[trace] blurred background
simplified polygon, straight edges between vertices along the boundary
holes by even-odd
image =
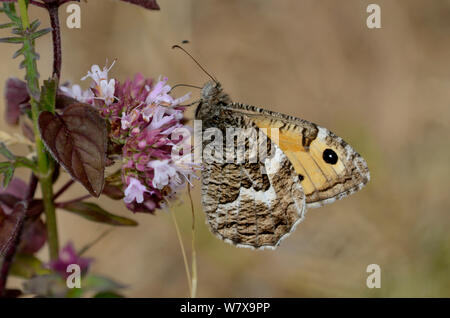
[[[161,11],[147,11],[120,1],[98,0],[81,3],[82,29],[69,29],[64,25],[68,14],[61,8],[63,55],[62,79],[78,84],[92,64],[104,65],[106,59],[118,59],[110,74],[121,81],[140,71],[149,77],[168,76],[171,84],[182,83],[201,85],[209,79],[181,51],[171,50],[171,46],[185,40],[191,41],[186,46],[201,63],[219,79],[233,100],[304,118],[328,128],[343,138],[366,158],[373,179],[363,191],[331,205],[309,211],[305,220],[276,251],[255,251],[237,248],[222,242],[209,233],[204,221],[198,181],[193,192],[196,212],[198,268],[198,297],[393,297],[450,296],[449,176],[450,148],[450,0],[423,1],[419,0],[376,1],[381,7],[382,29],[368,29],[366,7],[374,1],[292,0],[158,0]],[[111,212],[132,217],[139,222],[138,228],[116,228],[86,254],[96,259],[91,271],[110,276],[128,286],[123,292],[127,297],[186,297],[188,293],[184,267],[173,223],[168,213],[159,210],[155,215],[131,214],[122,203],[101,197],[101,204]],[[61,244],[72,240],[78,249],[92,241],[108,227],[59,210],[58,221]],[[0,51],[0,94],[9,75],[23,78],[24,72],[11,57],[16,47],[2,43]],[[189,253],[191,218],[187,195],[182,195],[180,203],[174,207]],[[37,41],[37,49],[41,56],[38,66],[43,80],[50,75],[52,62],[51,37],[47,36]],[[381,266],[381,289],[366,288],[367,266],[374,263]],[[39,17],[45,26],[49,24],[44,10],[33,8],[30,13],[32,18]],[[65,196],[66,200],[84,194],[85,190],[77,184]],[[2,130],[14,131],[3,122],[4,101],[0,100],[0,126]],[[69,178],[65,173],[56,184],[57,189]],[[10,286],[21,285],[18,279],[10,279]],[[47,259],[47,248],[38,253],[43,259]]]

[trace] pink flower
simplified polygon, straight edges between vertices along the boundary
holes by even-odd
[[[65,86],[61,86],[60,89],[64,94],[79,101],[79,102],[86,103],[92,103],[94,96],[93,92],[90,90],[85,90],[83,91],[80,86],[80,85],[75,84],[70,88]]]
[[[74,264],[79,265],[82,273],[85,273],[88,269],[93,260],[89,258],[83,258],[79,256],[71,242],[69,242],[62,248],[59,254],[59,258],[52,261],[48,264],[49,268],[65,277],[67,277],[71,272],[67,273],[67,269],[69,265]]]
[[[173,98],[169,95],[168,94],[172,88],[168,85],[166,85],[168,78],[164,78],[163,80],[158,82],[155,86],[150,92],[145,101],[146,105],[154,104],[159,105],[160,103],[164,103],[171,104],[173,100]]]
[[[104,100],[107,106],[113,103],[114,102],[115,82],[115,81],[116,80],[112,79],[108,82],[107,80],[100,80],[99,91],[100,98]]]
[[[98,65],[93,65],[87,75],[80,80],[84,80],[90,77],[93,80],[92,87],[99,86],[101,81],[103,80],[107,80],[108,78],[108,74],[111,69],[114,66],[115,62],[114,60],[113,62],[109,68],[105,66],[102,71]]]
[[[144,194],[145,192],[149,192],[145,186],[140,183],[140,181],[134,178],[130,178],[128,186],[125,190],[125,195],[124,202],[126,203],[130,203],[134,201],[134,200],[138,203],[142,203],[144,199]]]
[[[169,165],[169,160],[154,160],[148,163],[148,167],[152,168],[154,172],[154,176],[153,179],[152,184],[155,188],[160,189],[169,184],[169,179],[173,178],[176,176],[177,172],[175,168],[170,164]]]

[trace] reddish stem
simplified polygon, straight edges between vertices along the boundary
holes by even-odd
[[[61,36],[59,18],[58,11],[60,3],[48,3],[47,8],[49,13],[52,30],[53,50],[53,74],[59,81],[61,73],[62,58],[61,45]]]
[[[75,181],[72,179],[70,179],[54,196],[53,199],[55,200],[67,190],[70,186],[74,184]]]
[[[89,194],[82,196],[78,198],[77,198],[67,201],[59,203],[55,203],[55,206],[59,208],[61,208],[68,204],[73,203],[75,203],[81,201],[85,199],[93,197]]]

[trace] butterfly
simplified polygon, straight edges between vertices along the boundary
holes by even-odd
[[[242,162],[228,162],[221,160],[214,162],[203,162],[202,179],[202,204],[211,232],[221,239],[239,247],[248,247],[258,249],[269,248],[274,249],[290,234],[303,219],[307,208],[314,208],[336,201],[361,189],[370,179],[370,174],[365,160],[343,140],[328,130],[305,120],[241,103],[233,103],[217,81],[212,81],[205,84],[195,114],[195,120],[201,120],[203,133],[210,128],[218,129],[225,135],[228,128],[252,128],[266,133],[271,138],[269,131],[274,128],[278,129],[278,138],[272,138],[269,144],[273,155],[255,162],[248,158]],[[203,141],[204,148],[208,142]]]
[[[307,208],[316,208],[343,198],[359,190],[370,181],[370,173],[365,160],[345,141],[328,130],[306,120],[249,105],[233,102],[228,94],[224,92],[220,83],[213,77],[184,49],[176,45],[174,47],[182,49],[213,80],[206,83],[202,88],[200,100],[192,104],[198,104],[195,113],[195,120],[201,121],[202,145],[202,153],[209,151],[211,160],[202,159],[202,204],[210,231],[224,241],[240,247],[247,247],[255,249],[275,249],[296,227],[304,218]],[[239,157],[234,136],[231,143],[224,138],[230,130],[238,131],[237,139],[243,136],[245,149],[251,148],[249,140],[257,143],[259,149],[264,148],[270,156],[252,156],[252,152],[247,156]],[[221,151],[210,151],[212,143],[219,144]],[[210,130],[218,132],[213,138],[204,138]],[[263,134],[271,141],[263,144],[258,137]],[[227,156],[231,147],[232,160]]]

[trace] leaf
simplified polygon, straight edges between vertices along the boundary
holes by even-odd
[[[122,187],[110,184],[111,183],[106,182],[102,193],[103,194],[114,200],[119,200],[123,199],[124,195],[122,188]]]
[[[9,37],[5,38],[0,38],[0,43],[6,43],[19,44],[24,42],[25,38],[21,37]]]
[[[3,172],[3,187],[7,187],[11,180],[12,180],[15,170],[14,166],[10,166],[9,168],[4,171]]]
[[[108,292],[112,290],[124,288],[125,286],[109,278],[103,276],[97,275],[88,275],[83,279],[82,284],[82,288],[87,291],[106,292]]]
[[[39,251],[47,241],[47,235],[46,226],[40,218],[35,219],[27,218],[25,221],[22,232],[21,231],[20,242],[18,246],[18,251],[22,253],[29,254],[33,254]]]
[[[94,295],[94,298],[124,298],[124,296],[112,291],[106,291],[104,292],[100,292]]]
[[[152,10],[160,10],[160,8],[156,1],[157,0],[122,0],[122,1],[137,5],[138,5],[144,8]]]
[[[55,297],[64,297],[67,293],[67,289],[66,282],[60,275],[56,274],[46,274],[33,277],[24,283],[24,291],[28,293],[33,294],[40,296]]]
[[[58,92],[56,96],[56,101],[55,105],[56,109],[61,109],[63,110],[70,105],[79,103],[79,101],[75,99],[63,94],[59,91]]]
[[[13,195],[9,193],[3,192],[1,193],[0,194],[0,205],[5,212],[7,212],[7,214],[10,214],[12,211],[15,205],[19,200],[20,202],[20,198]]]
[[[87,202],[71,202],[73,203],[61,204],[59,207],[67,211],[72,212],[81,216],[89,220],[96,222],[104,223],[112,225],[125,226],[136,226],[138,223],[131,219],[115,215],[108,212],[99,206],[93,203]]]
[[[18,240],[18,236],[22,227],[26,214],[26,204],[22,201],[15,204],[13,212],[9,215],[4,216],[0,217],[0,258],[6,257],[10,250],[17,244]]]
[[[47,111],[53,112],[55,108],[56,93],[58,88],[58,81],[56,77],[48,80],[45,80],[43,85],[41,89],[41,95],[39,103],[40,110]]]
[[[106,161],[107,139],[107,131],[105,121],[91,105],[78,103],[72,105],[65,109],[62,115],[54,114],[47,111],[42,112],[39,117],[39,127],[42,139],[46,146],[58,163],[62,165],[71,176],[85,186],[85,187],[93,196],[98,197],[101,193],[104,186],[104,172]]]
[[[0,141],[0,154],[2,155],[6,158],[10,160],[14,160],[15,158],[15,157],[9,150],[4,143]]]
[[[13,298],[17,298],[22,295],[22,291],[18,289],[6,289],[3,295],[1,296],[4,298],[8,298],[12,299]]]
[[[3,24],[0,24],[0,29],[10,28],[11,27],[15,26],[15,24],[13,23],[7,23]]]
[[[28,254],[20,254],[20,253],[16,255],[10,270],[11,275],[29,279],[30,278],[36,275],[41,275],[51,273],[44,265],[36,256]]]
[[[52,28],[45,28],[31,34],[31,40],[34,40],[52,31]]]
[[[28,186],[22,179],[18,178],[14,178],[10,183],[8,187],[6,188],[0,189],[0,195],[3,194],[7,194],[11,195],[15,197],[15,201],[12,203],[11,208],[13,207],[17,200],[21,199],[25,199],[27,190],[28,190]]]
[[[28,102],[30,98],[27,89],[25,82],[17,78],[9,78],[6,83],[5,88],[5,97],[7,106],[6,109],[6,119],[7,123],[11,125],[15,125],[18,123],[20,115],[20,105]]]

